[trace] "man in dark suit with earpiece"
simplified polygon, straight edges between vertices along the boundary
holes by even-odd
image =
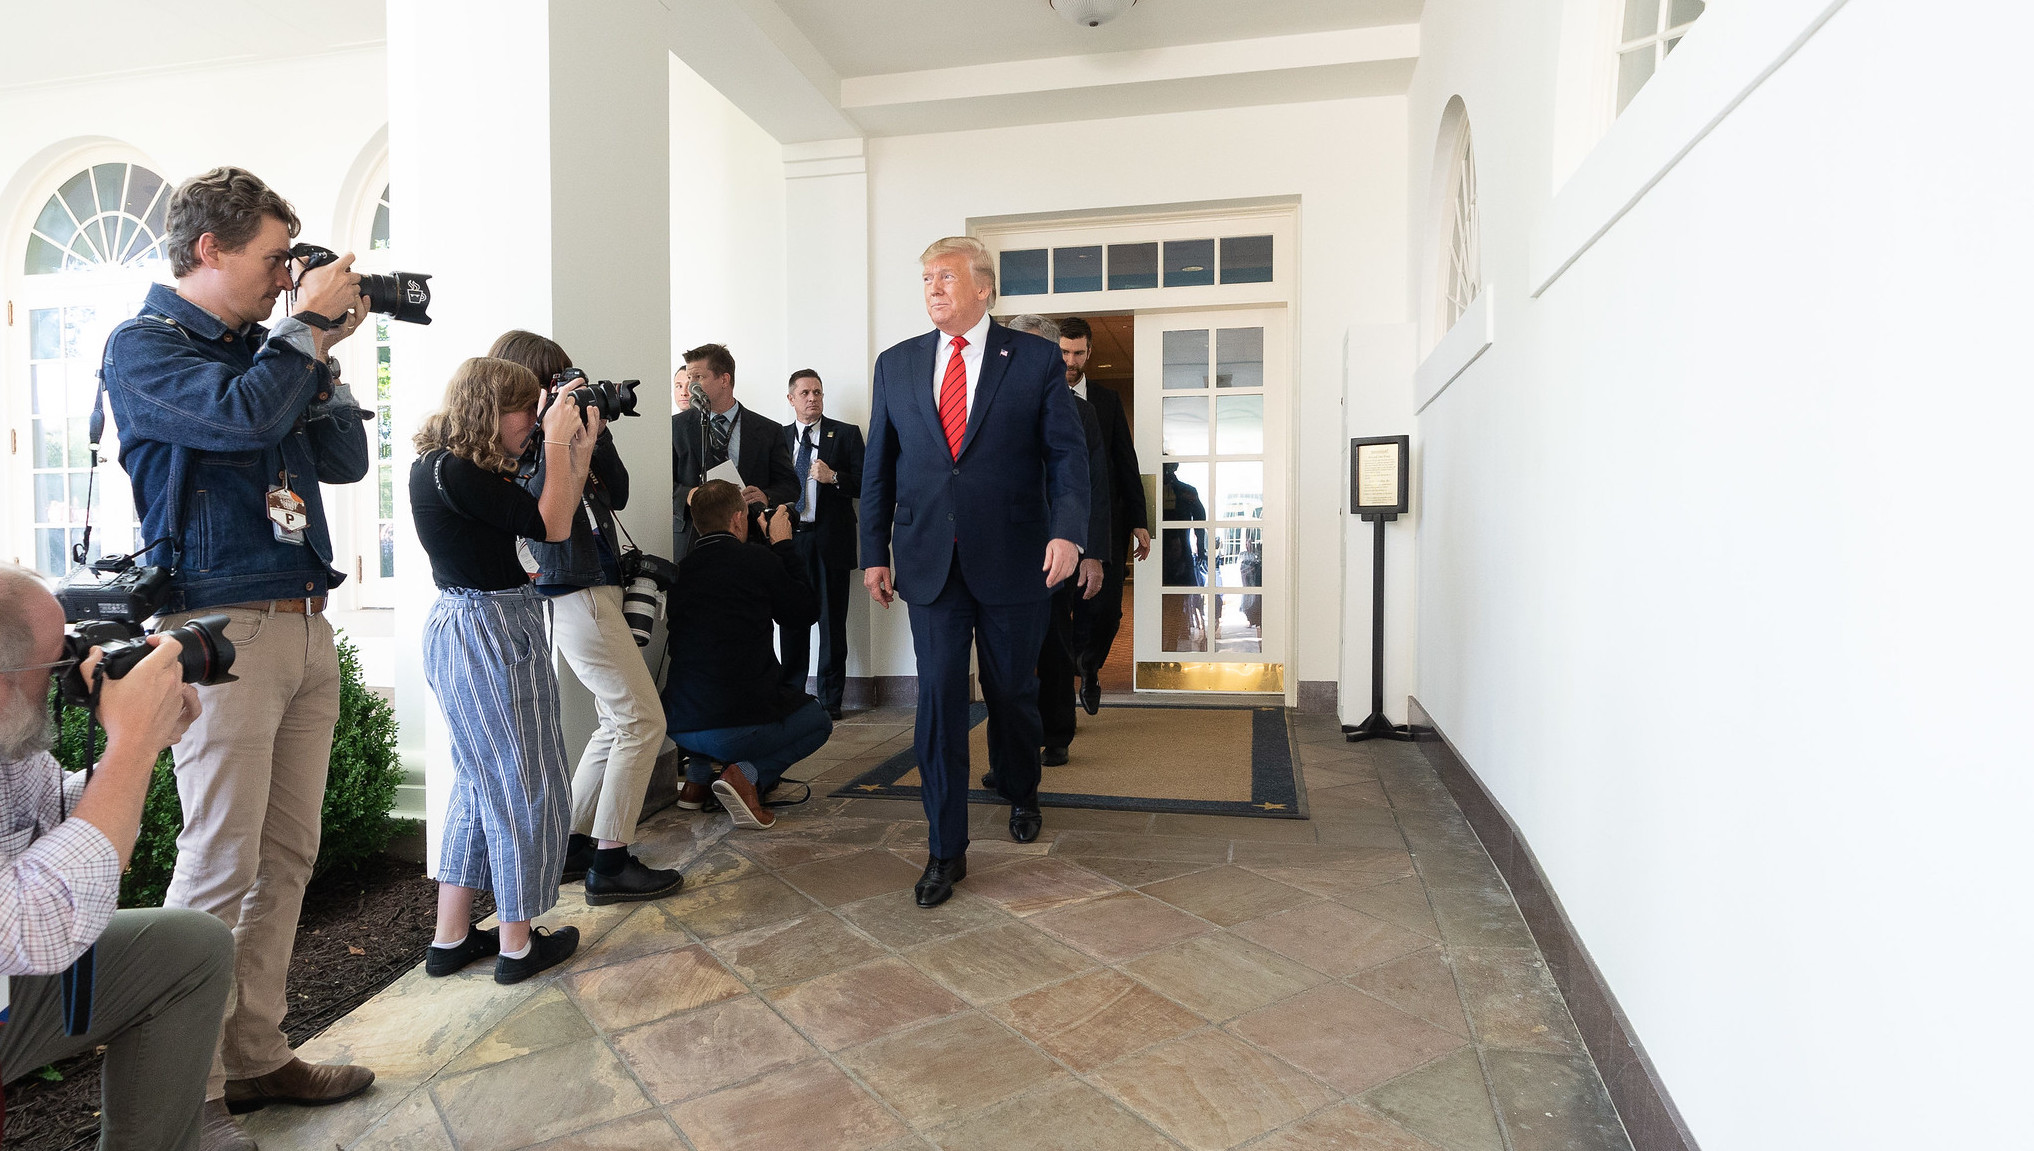
[[[817,698],[833,720],[841,719],[845,681],[848,575],[857,565],[857,526],[854,503],[860,492],[864,445],[860,428],[824,415],[824,384],[816,371],[804,368],[790,377],[788,398],[794,417],[785,430],[800,494],[794,505],[794,541],[808,577],[819,596]],[[809,661],[811,627],[780,629],[780,649],[785,686],[803,692]]]

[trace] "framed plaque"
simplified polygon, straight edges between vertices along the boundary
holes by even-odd
[[[1351,474],[1350,511],[1366,518],[1404,515],[1409,509],[1409,435],[1353,438],[1351,442]]]

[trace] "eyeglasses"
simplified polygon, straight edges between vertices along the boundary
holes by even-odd
[[[81,661],[76,658],[67,658],[53,662],[5,668],[0,668],[0,674],[6,674],[39,670],[69,669],[77,665]]]

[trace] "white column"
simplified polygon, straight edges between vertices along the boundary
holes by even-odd
[[[566,0],[389,0],[388,16],[391,183],[403,234],[405,267],[434,274],[431,326],[397,325],[394,420],[401,443],[438,404],[451,370],[511,328],[524,328],[556,338],[595,379],[641,378],[641,419],[619,421],[614,435],[632,475],[632,499],[622,518],[642,547],[669,554],[669,174],[667,13],[656,0],[609,0],[595,18]],[[434,589],[402,496],[398,497],[397,703],[406,762],[424,761],[432,864],[451,778],[440,714],[421,675],[421,631]],[[585,692],[569,687],[566,708],[568,752],[575,753],[591,723]]]
[[[787,359],[793,371],[812,367],[825,383],[827,415],[867,430],[874,354],[870,338],[868,180],[864,141],[856,138],[784,146],[786,218]],[[879,674],[871,657],[870,602],[858,587],[850,587],[847,676],[864,677]],[[811,651],[816,666],[818,644]]]

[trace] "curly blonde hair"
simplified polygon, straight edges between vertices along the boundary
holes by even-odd
[[[441,448],[488,471],[513,472],[518,467],[516,458],[508,454],[501,435],[502,414],[534,408],[542,391],[531,369],[503,358],[473,357],[462,362],[448,382],[440,409],[426,417],[412,441],[419,454]]]

